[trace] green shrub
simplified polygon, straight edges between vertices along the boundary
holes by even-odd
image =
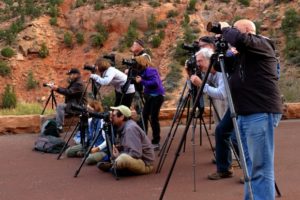
[[[187,12],[185,12],[184,15],[183,26],[187,26],[190,22],[190,18]]]
[[[104,36],[99,33],[96,33],[98,34],[92,36],[91,41],[92,46],[95,47],[102,47],[104,42],[105,42],[106,38],[105,40]]]
[[[156,48],[160,46],[161,42],[161,38],[157,35],[155,35],[152,39],[151,43],[153,48]]]
[[[6,76],[10,74],[11,73],[11,69],[7,64],[6,62],[2,61],[0,61],[0,75],[2,76]]]
[[[238,3],[239,1],[242,5],[246,6],[249,6],[250,4],[250,0],[238,0]]]
[[[75,8],[76,8],[80,7],[84,5],[84,1],[82,0],[76,0],[74,7]]]
[[[64,42],[66,46],[71,48],[73,45],[73,39],[71,33],[67,32],[65,32],[64,35]]]
[[[171,68],[167,76],[166,77],[164,85],[166,92],[171,92],[173,91],[179,86],[181,78],[182,78],[182,66],[180,64],[176,63],[173,63],[168,66]]]
[[[158,36],[162,39],[166,38],[165,37],[165,31],[164,30],[160,30],[158,34]]]
[[[127,47],[129,47],[133,44],[134,40],[136,40],[138,37],[137,26],[137,22],[135,21],[131,21],[129,25],[128,30],[125,36],[125,40],[124,40]]]
[[[181,41],[177,42],[177,43],[176,47],[173,57],[180,65],[184,65],[186,60],[188,59],[188,55],[186,51],[186,50],[183,49],[182,46],[184,42],[185,41]]]
[[[42,14],[42,10],[41,9],[38,5],[34,4],[34,1],[32,0],[25,0],[25,14],[35,18],[40,16]]]
[[[9,47],[6,47],[1,50],[1,55],[5,57],[10,58],[15,55],[15,54],[14,50]]]
[[[148,2],[149,5],[155,8],[155,7],[159,7],[161,5],[158,1],[154,0],[152,0]]]
[[[105,38],[105,41],[107,39],[109,34],[108,33],[105,26],[103,24],[99,23],[98,22],[95,26],[95,28],[97,31],[98,32]]]
[[[197,37],[193,32],[194,31],[190,28],[192,27],[186,26],[184,29],[184,42],[188,43],[192,43]]]
[[[17,103],[17,98],[13,87],[12,86],[8,84],[8,86],[7,84],[4,90],[4,92],[2,96],[2,108],[15,108]]]
[[[78,44],[83,44],[84,42],[84,37],[83,33],[77,33],[76,35],[76,39]]]
[[[174,10],[169,10],[167,13],[167,18],[170,18],[178,16],[179,12],[178,14],[178,11]]]
[[[11,109],[0,109],[0,115],[26,115],[35,114],[39,114],[42,112],[43,108],[39,103],[24,103],[17,102],[17,104],[15,108]],[[46,109],[45,113],[43,114],[54,114],[55,112],[55,110],[50,109]]]
[[[57,24],[57,17],[51,17],[49,21],[49,24],[53,26],[56,26]]]
[[[60,5],[63,1],[64,0],[47,0],[50,5]]]
[[[35,89],[38,85],[39,84],[37,80],[35,80],[32,70],[31,69],[28,73],[27,80],[26,84],[27,90]]]
[[[153,14],[151,14],[148,18],[147,22],[148,26],[148,30],[154,31],[156,28],[157,27],[155,15]]]
[[[285,56],[288,60],[289,62],[298,66],[300,66],[300,38],[298,37],[294,37],[296,38],[291,38],[288,40],[287,40],[285,49],[284,50]]]
[[[285,17],[282,21],[281,28],[285,35],[288,37],[292,36],[293,38],[296,33],[297,33],[300,21],[300,17],[296,10],[293,8],[291,8],[285,11]]]
[[[39,57],[44,58],[45,58],[49,55],[49,51],[47,47],[45,42],[43,42],[39,51]]]
[[[196,6],[197,0],[190,0],[188,5],[187,9],[189,13],[192,13],[196,11]]]
[[[114,105],[115,97],[115,92],[110,92],[110,93],[104,96],[103,95],[102,104],[104,108],[108,108],[108,109],[112,106]]]
[[[59,11],[58,10],[57,5],[53,5],[51,6],[50,7],[48,13],[52,18],[57,17],[59,15]]]
[[[261,29],[262,21],[254,21],[254,22],[256,29],[256,34],[260,34],[261,30],[259,29]]]
[[[157,28],[162,29],[166,28],[167,26],[167,21],[166,20],[162,20],[160,21],[156,24],[156,26]]]
[[[104,4],[99,0],[95,3],[94,8],[96,11],[97,11],[105,8]]]

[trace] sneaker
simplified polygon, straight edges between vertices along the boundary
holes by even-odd
[[[152,146],[154,150],[155,151],[159,151],[160,149],[160,144],[152,144]]]
[[[229,178],[233,177],[233,171],[231,170],[229,170],[225,172],[218,172],[211,174],[208,175],[208,179],[211,180],[219,180],[225,178]]]
[[[112,163],[108,162],[98,162],[97,164],[97,168],[103,171],[107,172],[111,169],[112,165]]]
[[[63,128],[64,127],[60,126],[58,127],[57,128],[57,129],[59,133],[63,133]]]

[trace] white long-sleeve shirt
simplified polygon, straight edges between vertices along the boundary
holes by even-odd
[[[218,72],[217,72],[214,74],[210,73],[206,84],[205,85],[203,91],[205,93],[211,97],[215,99],[224,100],[226,100],[226,94],[223,77],[222,78],[222,73]],[[214,86],[210,86],[209,83],[212,85]]]
[[[110,85],[114,86],[114,87],[117,92],[121,92],[121,87],[125,84],[127,79],[127,75],[114,67],[109,67],[105,72],[104,70],[102,77],[96,74],[91,74],[90,78],[91,78],[101,85]],[[127,94],[136,92],[133,84],[130,84],[130,85],[126,93]]]

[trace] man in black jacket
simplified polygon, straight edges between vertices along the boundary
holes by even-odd
[[[244,151],[253,193],[254,200],[275,200],[274,173],[274,127],[277,126],[281,116],[282,108],[278,84],[277,65],[273,43],[267,38],[256,34],[256,29],[254,23],[249,20],[244,19],[237,21],[232,28],[225,22],[220,22],[223,38],[238,50],[239,54],[240,63],[232,75],[229,81],[231,91],[234,105],[238,116],[237,119]],[[250,197],[247,184],[245,184],[245,199],[248,200]]]
[[[65,96],[65,103],[59,104],[57,105],[56,112],[56,116],[57,128],[58,128],[61,133],[63,129],[63,127],[65,114],[78,114],[70,108],[72,104],[79,105],[85,105],[86,103],[86,98],[85,94],[83,95],[84,91],[84,87],[83,83],[81,79],[80,71],[76,68],[73,68],[66,74],[69,75],[69,85],[67,88],[59,87],[55,85],[51,86],[52,90],[56,91],[56,92]]]

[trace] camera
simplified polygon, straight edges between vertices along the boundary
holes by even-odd
[[[95,73],[96,71],[96,67],[94,66],[84,65],[83,68],[85,70],[87,70],[91,72],[91,73]]]
[[[43,83],[43,87],[47,87],[52,88],[54,85],[54,83],[52,82],[48,83]]]
[[[122,65],[126,65],[130,67],[135,67],[133,68],[137,67],[137,63],[135,59],[122,59]]]
[[[222,34],[221,26],[220,23],[216,22],[209,22],[207,25],[207,30],[208,32],[212,32],[216,34]]]
[[[115,66],[115,54],[107,54],[109,55],[105,55],[102,57],[111,61],[111,63],[110,61],[111,65]]]
[[[194,41],[193,43],[189,45],[190,44],[185,44],[184,42],[182,45],[182,49],[186,50],[192,53],[195,53],[200,50],[199,43],[198,41]]]
[[[96,112],[90,112],[87,110],[88,109],[79,105],[73,104],[71,104],[71,109],[73,109],[74,110],[82,113],[82,115],[91,117],[100,119],[104,119],[104,121],[109,122],[110,120],[110,113],[108,112],[100,112],[102,113]]]

